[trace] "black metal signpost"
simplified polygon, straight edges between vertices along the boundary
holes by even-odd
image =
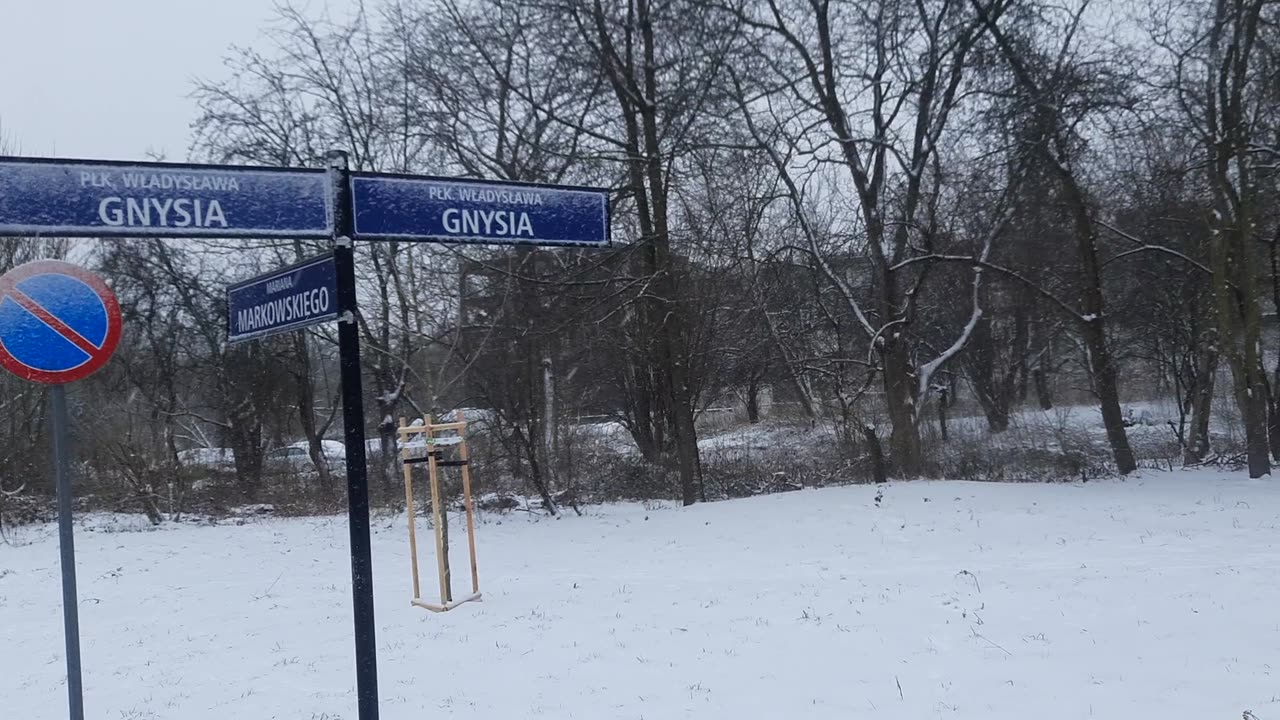
[[[334,152],[328,157],[333,184],[335,216],[335,232],[333,247],[337,279],[340,372],[343,400],[348,490],[348,512],[351,554],[359,717],[363,720],[372,720],[378,717],[376,650],[365,429],[359,331],[357,319],[358,303],[355,275],[352,228],[353,215],[346,153]]]
[[[609,197],[606,191],[591,188],[350,172],[346,152],[329,152],[327,170],[17,158],[0,158],[0,235],[83,237],[234,238],[276,237],[326,239],[332,242],[332,263],[320,258],[234,285],[228,295],[228,339],[234,343],[337,319],[343,404],[359,720],[376,720],[379,716],[366,446],[354,246],[357,240],[604,247],[610,243]],[[79,720],[77,657],[70,717]],[[78,650],[78,627],[67,625],[70,668],[72,645]],[[64,545],[64,566],[74,563],[69,539]],[[71,503],[59,480],[59,505]]]

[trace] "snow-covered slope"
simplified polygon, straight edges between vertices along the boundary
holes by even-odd
[[[610,506],[559,520],[488,516],[477,531],[485,600],[440,617],[409,607],[404,519],[380,521],[374,540],[382,716],[390,720],[560,718],[602,719],[887,718],[1239,718],[1246,708],[1262,720],[1280,717],[1280,483],[1204,473],[1174,473],[1080,485],[913,483],[876,487],[833,488],[694,507]],[[355,718],[348,565],[343,519],[265,520],[241,526],[168,526],[152,532],[106,532],[100,517],[78,533],[87,710],[93,717],[115,719]],[[0,717],[38,720],[65,718],[56,538],[51,527],[20,532],[22,545],[0,545]]]

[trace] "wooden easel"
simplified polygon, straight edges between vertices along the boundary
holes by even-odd
[[[408,425],[403,417],[399,421],[400,452],[403,470],[408,519],[413,591],[412,605],[436,612],[446,612],[464,603],[481,600],[475,545],[474,520],[468,450],[465,435],[467,423],[459,411],[456,422],[433,424],[429,415],[420,424]],[[472,585],[471,594],[457,599],[453,598],[448,548],[447,513],[442,497],[439,475],[441,467],[459,467],[461,472]],[[420,589],[412,468],[416,464],[427,464],[431,492],[440,594],[440,604],[423,601]],[[457,447],[456,459],[444,459],[444,447]]]

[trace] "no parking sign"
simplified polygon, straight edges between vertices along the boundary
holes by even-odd
[[[121,334],[121,312],[115,295],[99,277],[80,267],[60,261],[37,261],[23,265],[0,277],[0,366],[25,380],[47,384],[61,384],[82,379],[105,366],[117,347]]]

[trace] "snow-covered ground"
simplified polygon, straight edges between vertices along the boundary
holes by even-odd
[[[397,720],[424,718],[741,719],[748,718],[1188,718],[1280,718],[1280,481],[1248,481],[1234,475],[1180,472],[1082,484],[893,483],[877,506],[875,486],[814,490],[685,508],[630,505],[591,508],[583,518],[486,517],[477,532],[485,601],[440,616],[410,607],[404,518],[378,520],[374,540],[382,717]],[[252,521],[244,525],[170,525],[151,532],[129,532],[129,522],[93,517],[78,533],[87,710],[102,720],[266,718],[355,718],[347,532],[342,518]],[[39,720],[65,717],[56,535],[50,526],[17,531],[15,545],[0,545],[0,718]]]

